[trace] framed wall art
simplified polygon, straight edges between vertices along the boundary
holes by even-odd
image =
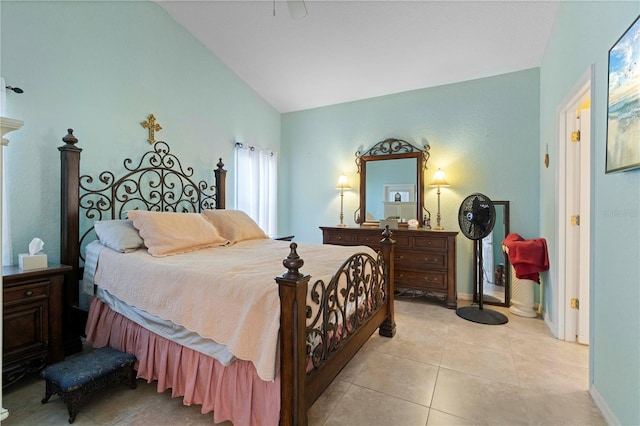
[[[620,172],[640,167],[640,15],[609,50],[607,120],[606,173]]]

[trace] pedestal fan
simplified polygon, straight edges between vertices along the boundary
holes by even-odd
[[[457,315],[467,320],[483,324],[489,324],[493,325],[504,324],[508,322],[508,318],[502,313],[484,308],[483,303],[483,278],[482,239],[488,235],[493,230],[495,223],[495,209],[491,200],[485,195],[478,193],[474,193],[465,198],[461,204],[458,215],[458,220],[461,231],[464,236],[472,240],[478,245],[477,249],[478,259],[474,259],[478,264],[480,271],[476,285],[478,286],[478,306],[471,306],[461,307],[456,310]]]

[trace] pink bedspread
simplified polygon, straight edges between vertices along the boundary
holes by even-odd
[[[282,261],[289,253],[288,242],[261,239],[240,242],[232,246],[210,248],[184,254],[160,258],[153,257],[144,250],[124,254],[105,248],[100,254],[95,283],[122,301],[164,319],[169,320],[218,343],[225,345],[236,358],[253,362],[257,373],[262,380],[272,380],[277,376],[278,360],[278,337],[280,322],[280,301],[275,277],[285,272]],[[340,265],[354,252],[366,252],[375,257],[375,252],[366,246],[348,247],[312,244],[304,244],[298,248],[299,255],[306,260],[303,271],[315,280],[321,279],[328,283]]]
[[[90,308],[86,331],[88,340],[93,342],[95,348],[107,346],[136,355],[137,359],[135,367],[138,377],[151,381],[158,380],[158,392],[163,392],[167,389],[172,389],[172,397],[182,397],[185,405],[202,404],[202,414],[214,411],[213,420],[216,424],[230,419],[236,425],[277,425],[279,421],[280,397],[280,380],[279,375],[272,381],[261,380],[252,362],[239,360],[226,367],[214,359],[191,349],[179,345],[153,333],[113,311],[98,299],[94,299]]]

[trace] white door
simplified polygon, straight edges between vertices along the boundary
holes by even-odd
[[[564,144],[566,153],[565,162],[564,217],[559,218],[565,223],[565,276],[565,329],[564,339],[568,341],[577,341],[583,344],[589,344],[589,299],[590,271],[590,151],[591,144],[590,119],[590,90],[585,90],[565,112],[566,127]]]
[[[578,290],[577,297],[579,301],[578,316],[577,339],[579,343],[585,344],[589,345],[589,318],[590,306],[589,302],[590,268],[590,183],[591,176],[590,171],[591,121],[591,111],[589,107],[580,109],[579,113],[580,143],[580,150],[579,213],[580,217],[579,234],[579,271]]]

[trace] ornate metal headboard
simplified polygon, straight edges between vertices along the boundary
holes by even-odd
[[[77,307],[79,299],[78,290],[79,281],[82,277],[80,263],[83,259],[80,248],[88,243],[93,232],[93,222],[97,220],[116,219],[126,218],[126,210],[139,209],[156,211],[199,212],[205,209],[224,209],[226,172],[221,158],[214,172],[216,182],[212,185],[203,180],[197,183],[193,179],[194,170],[190,167],[184,168],[165,142],[157,141],[149,152],[144,153],[138,163],[130,159],[124,159],[125,173],[117,179],[111,171],[104,171],[99,174],[95,184],[92,176],[79,174],[81,149],[76,146],[78,140],[73,134],[73,130],[68,128],[68,134],[62,139],[66,144],[58,148],[61,156],[61,232],[60,263],[72,266],[72,270],[65,278],[64,301],[65,307]]]
[[[144,153],[137,164],[131,159],[124,159],[125,173],[117,179],[111,171],[102,171],[95,182],[93,177],[89,175],[80,176],[79,184],[80,194],[79,198],[80,228],[85,230],[80,234],[81,256],[82,250],[92,233],[94,220],[125,219],[127,210],[137,209],[150,211],[193,212],[200,212],[206,209],[220,208],[217,202],[217,185],[211,185],[203,180],[196,183],[193,179],[194,170],[190,167],[184,168],[178,158],[170,152],[170,148],[166,142],[157,141],[149,152]],[[219,159],[216,172],[216,180],[219,172],[224,173],[222,160]]]

